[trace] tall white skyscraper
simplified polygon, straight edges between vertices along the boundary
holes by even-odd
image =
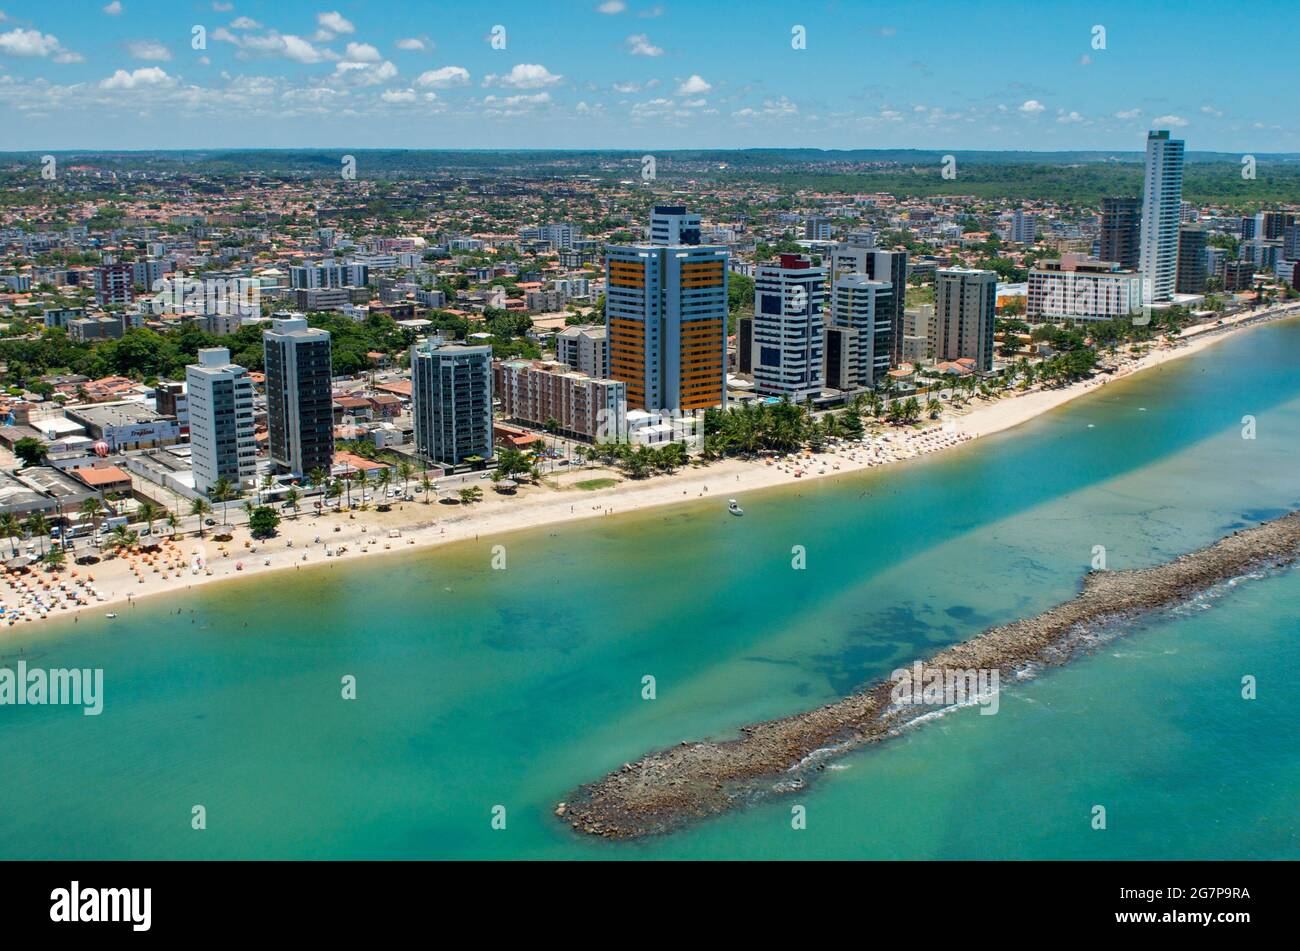
[[[781,254],[778,263],[758,265],[755,275],[755,310],[753,326],[753,373],[757,393],[769,396],[787,396],[796,403],[819,395],[824,386],[823,369],[825,269],[814,266],[807,256]]]
[[[701,220],[700,215],[688,212],[684,206],[657,206],[652,210],[650,243],[657,246],[696,245],[701,244]]]
[[[997,272],[955,267],[937,270],[936,279],[934,320],[931,326],[931,346],[936,360],[950,361],[966,358],[974,360],[977,369],[986,372],[993,368]]]
[[[191,452],[195,489],[206,494],[223,476],[236,488],[251,486],[255,477],[256,457],[253,414],[253,387],[247,368],[231,363],[229,350],[224,347],[198,350],[198,363],[186,367],[186,377],[190,418]]]
[[[834,326],[854,329],[856,333],[857,377],[853,385],[870,387],[883,380],[890,367],[890,354],[888,348],[881,349],[875,344],[879,335],[890,336],[892,328],[894,286],[887,281],[876,281],[862,273],[844,271],[836,278],[832,285],[829,323]]]
[[[1171,139],[1169,130],[1154,130],[1148,133],[1144,183],[1144,198],[1140,229],[1139,269],[1143,278],[1143,298],[1145,303],[1169,301],[1174,293],[1177,267],[1184,155],[1184,141]]]

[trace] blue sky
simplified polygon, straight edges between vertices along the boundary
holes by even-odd
[[[1218,0],[1004,3],[866,0],[559,0],[248,2],[241,0],[62,0],[57,4],[0,0],[0,149],[222,147],[599,148],[656,149],[754,147],[1137,150],[1151,126],[1171,127],[1194,150],[1257,152],[1300,151],[1300,125],[1291,73],[1300,39],[1292,2],[1254,1],[1247,16]],[[203,27],[204,48],[193,49],[194,27]],[[794,49],[795,27],[805,30],[805,48]]]

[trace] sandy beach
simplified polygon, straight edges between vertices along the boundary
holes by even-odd
[[[1176,344],[1156,343],[1140,357],[1122,359],[1115,370],[1065,387],[1037,388],[994,399],[978,398],[919,429],[889,429],[857,441],[839,440],[822,452],[756,460],[729,459],[639,480],[625,480],[619,473],[597,467],[579,468],[546,478],[550,485],[523,485],[515,494],[501,495],[484,480],[482,501],[470,504],[427,501],[394,502],[390,511],[360,510],[283,517],[276,538],[254,541],[244,524],[208,528],[202,538],[190,531],[174,540],[158,533],[141,541],[155,543],[156,551],[140,550],[85,566],[69,563],[57,573],[38,566],[25,574],[0,577],[0,631],[87,612],[116,613],[126,602],[230,579],[419,549],[589,518],[603,517],[712,496],[721,504],[740,493],[888,465],[956,446],[1018,425],[1109,383],[1198,352],[1245,327],[1300,314],[1299,302],[1188,329]],[[588,491],[574,484],[600,478],[618,479],[618,484]],[[214,516],[221,523],[221,506]]]

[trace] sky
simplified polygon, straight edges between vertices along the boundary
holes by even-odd
[[[342,0],[249,2],[242,0],[0,0],[0,150],[212,148],[588,148],[637,149],[789,147],[1136,151],[1149,128],[1169,128],[1193,150],[1256,153],[1300,151],[1300,103],[1289,77],[1300,35],[1292,0],[1256,0],[1242,16],[1219,0],[1128,0],[1121,2],[980,3],[975,0],[518,0]]]

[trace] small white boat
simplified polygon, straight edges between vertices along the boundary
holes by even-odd
[[[731,514],[737,516],[743,516],[744,512],[735,499],[728,499],[728,509]]]
[[[107,613],[105,618],[112,619],[116,619],[118,615],[115,613]]]

